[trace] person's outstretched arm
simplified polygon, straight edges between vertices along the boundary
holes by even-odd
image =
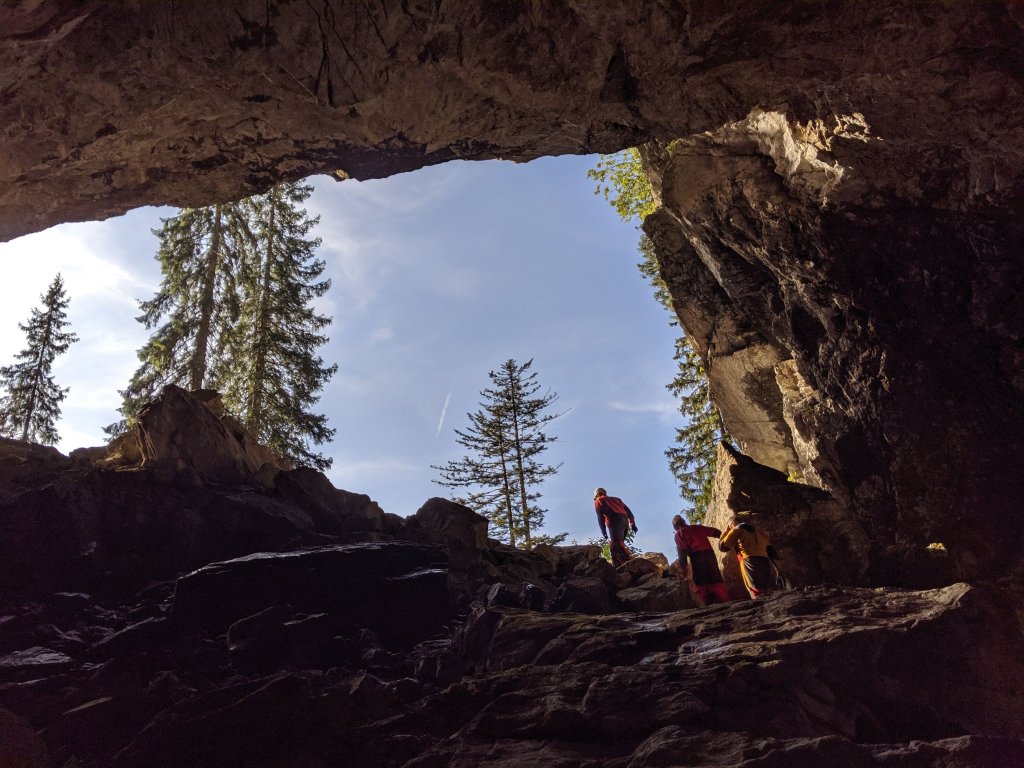
[[[729,529],[720,537],[719,546],[720,551],[727,552],[732,549],[738,537],[739,528],[734,527]]]

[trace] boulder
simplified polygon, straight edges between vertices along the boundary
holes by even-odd
[[[573,570],[571,577],[584,578],[595,578],[599,580],[610,590],[614,591],[626,586],[628,579],[608,561],[601,557],[595,559],[581,562]]]
[[[75,660],[66,654],[48,648],[36,646],[13,652],[0,658],[0,680],[30,680],[68,671],[76,665]]]
[[[499,606],[512,607],[538,611],[543,609],[550,593],[555,593],[555,588],[550,586],[546,590],[529,583],[522,583],[518,587],[502,583],[498,583],[491,586],[487,593],[484,601],[487,606]]]
[[[0,501],[17,495],[20,489],[52,481],[59,473],[73,466],[74,462],[51,446],[45,446],[34,443],[0,437]]]
[[[397,538],[443,545],[447,548],[448,555],[450,587],[458,594],[471,595],[483,580],[485,571],[482,560],[482,552],[487,543],[487,519],[479,515],[468,508],[446,499],[436,497],[430,499],[413,515],[406,519],[405,523],[395,534]]]
[[[598,545],[589,544],[587,545],[575,545],[551,547],[557,555],[557,560],[554,564],[558,576],[563,578],[577,572],[576,569],[582,565],[592,563],[603,559],[602,548]],[[546,550],[542,550],[540,554],[544,555]]]
[[[556,574],[549,558],[543,554],[533,551],[523,550],[499,543],[489,547],[484,554],[485,558],[496,566],[504,582],[512,584],[529,583],[543,589]]]
[[[661,552],[644,552],[636,556],[650,561],[655,564],[663,571],[669,567],[669,562],[667,557]]]
[[[252,482],[265,464],[280,470],[291,469],[291,464],[260,444],[232,417],[225,415],[218,394],[203,390],[193,394],[173,385],[167,385],[158,399],[143,408],[133,429],[137,434],[142,456],[142,466],[159,468],[174,473],[191,472],[214,481],[231,483]]]
[[[619,566],[617,570],[627,584],[635,584],[646,578],[660,578],[663,569],[653,560],[642,557],[634,557]]]
[[[323,473],[310,468],[300,468],[277,473],[273,482],[273,489],[280,498],[309,514],[317,530],[330,534],[349,534],[367,532],[381,533],[386,529],[385,514],[378,505],[366,495],[353,493],[335,488]]]
[[[696,603],[692,597],[687,583],[675,578],[660,578],[647,582],[640,586],[635,586],[616,592],[616,598],[626,611],[671,612],[696,607]]]
[[[609,613],[611,609],[611,601],[606,583],[599,578],[589,577],[571,577],[559,586],[549,606],[550,612],[572,612],[590,614],[602,614]]]
[[[467,551],[480,551],[487,545],[487,519],[466,507],[445,499],[436,497],[428,500],[409,520],[409,524],[423,532],[424,537],[433,543],[441,543]]]

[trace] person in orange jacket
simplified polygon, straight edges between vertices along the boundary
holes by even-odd
[[[627,529],[631,528],[634,534],[638,531],[633,513],[619,498],[608,496],[604,488],[598,487],[594,493],[594,505],[603,538],[608,539],[610,534],[610,548],[613,565],[617,567],[630,559],[631,555],[626,545],[625,540]]]
[[[720,530],[709,526],[688,524],[681,515],[675,515],[671,522],[675,531],[675,541],[680,567],[685,574],[683,578],[689,582],[692,594],[699,606],[729,602],[730,596],[719,567],[718,560],[708,537],[720,538],[722,534]]]
[[[739,517],[734,516],[719,542],[719,549],[724,552],[736,548],[740,562],[742,579],[752,599],[774,592],[776,587],[771,558],[769,556],[770,539],[764,531],[758,529],[749,522],[741,521]]]

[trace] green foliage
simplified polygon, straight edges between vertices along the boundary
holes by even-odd
[[[337,365],[326,366],[316,350],[329,340],[322,332],[332,319],[315,311],[313,303],[330,289],[330,280],[319,280],[326,264],[314,255],[322,240],[307,237],[320,218],[309,218],[301,204],[311,195],[312,186],[301,184],[276,186],[266,194],[250,198],[256,249],[242,264],[239,276],[238,318],[224,345],[226,354],[217,360],[213,379],[220,383],[227,409],[239,415],[242,422],[258,440],[299,465],[324,469],[330,467],[331,459],[313,451],[310,444],[320,445],[330,440],[336,432],[327,426],[327,416],[309,410],[321,399],[319,393],[336,371]]]
[[[302,205],[313,189],[306,184],[276,186],[267,193],[232,203],[182,211],[156,231],[163,280],[155,298],[140,303],[139,321],[154,332],[138,354],[141,363],[122,395],[121,420],[105,429],[117,435],[133,423],[143,405],[155,398],[167,383],[191,389],[210,388],[223,392],[225,405],[259,441],[301,466],[328,467],[331,460],[310,448],[330,440],[336,431],[327,427],[326,416],[310,412],[337,366],[326,366],[316,350],[328,340],[322,331],[332,320],[314,311],[312,303],[329,289],[330,281],[318,280],[326,265],[314,256],[321,240],[307,237],[319,218],[310,219]]]
[[[678,373],[668,388],[679,400],[679,411],[684,420],[684,426],[676,430],[676,445],[666,451],[670,468],[678,483],[682,499],[690,505],[688,516],[691,522],[699,522],[703,520],[710,502],[716,470],[717,445],[726,437],[719,412],[710,397],[708,377],[701,357],[692,347],[687,336],[677,338],[674,358],[678,363]]]
[[[107,434],[118,435],[133,423],[142,407],[154,399],[167,384],[175,384],[188,389],[212,388],[217,385],[210,378],[210,367],[224,358],[226,343],[238,318],[239,298],[239,274],[245,261],[255,248],[251,227],[251,206],[245,201],[202,208],[186,208],[174,217],[162,220],[162,228],[153,231],[159,242],[157,257],[164,277],[155,296],[138,304],[143,313],[136,319],[154,333],[138,353],[140,364],[122,394],[121,420],[105,428]]]
[[[629,148],[611,155],[601,155],[595,167],[587,172],[588,177],[597,182],[594,194],[601,195],[612,205],[623,220],[627,221],[637,218],[642,220],[657,208],[653,190],[643,167],[640,153],[637,148]]]
[[[78,338],[75,333],[62,330],[67,326],[66,313],[69,302],[65,293],[62,276],[58,274],[42,297],[43,309],[32,309],[27,323],[17,326],[26,336],[27,347],[16,355],[17,362],[0,369],[0,384],[7,392],[0,400],[0,434],[17,439],[51,445],[60,439],[55,425],[60,416],[60,404],[70,390],[57,386],[51,374],[52,365],[57,356],[64,353]]]
[[[586,543],[589,545],[600,546],[602,555],[608,562],[612,562],[610,543],[610,539],[591,537]],[[628,549],[634,555],[640,554],[644,551],[634,543],[635,535],[631,529],[627,528],[625,535],[625,541]]]
[[[539,506],[539,487],[545,479],[556,473],[561,465],[553,466],[541,463],[540,456],[556,438],[547,436],[544,426],[563,414],[543,412],[558,399],[551,391],[538,396],[537,372],[530,372],[532,359],[521,365],[509,358],[499,369],[488,374],[493,386],[481,391],[481,410],[466,414],[470,425],[464,430],[455,430],[456,442],[470,452],[461,459],[442,466],[431,465],[442,477],[434,482],[445,487],[467,489],[467,493],[455,500],[487,516],[497,537],[515,547],[520,541],[527,549],[541,543],[558,544],[568,534],[538,535],[537,531],[543,526],[546,510]]]

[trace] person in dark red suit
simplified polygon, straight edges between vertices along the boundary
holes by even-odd
[[[718,564],[718,558],[711,545],[709,537],[721,538],[721,530],[712,527],[701,525],[688,525],[681,515],[676,515],[672,521],[680,567],[684,574],[683,578],[689,581],[692,595],[699,606],[728,602],[729,594]]]
[[[633,514],[620,498],[608,496],[604,488],[598,487],[594,493],[594,505],[603,538],[608,539],[610,533],[610,548],[613,565],[617,567],[630,559],[631,555],[626,545],[625,540],[627,529],[631,528],[634,534],[638,531]]]

